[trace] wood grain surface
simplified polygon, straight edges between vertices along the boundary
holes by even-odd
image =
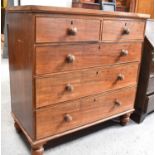
[[[38,14],[40,13],[45,14],[43,13],[54,14],[58,14],[56,15],[63,14],[80,15],[93,16],[110,17],[120,17],[131,18],[135,19],[136,18],[141,19],[145,19],[150,18],[150,15],[146,14],[136,13],[115,12],[111,12],[99,10],[84,9],[76,8],[68,8],[58,7],[46,6],[26,5],[28,6],[23,6],[9,7],[7,8],[7,12],[13,13],[18,12],[22,13],[24,12],[28,13],[29,12],[38,13]]]
[[[37,46],[36,49],[36,75],[51,73],[66,71],[69,71],[81,69],[92,67],[115,64],[122,63],[132,62],[136,61],[140,61],[141,57],[141,52],[142,46],[141,42],[136,42],[134,43],[111,43],[91,44],[84,44],[74,45],[76,44],[70,45],[57,45],[49,46],[51,45],[45,46],[46,45]],[[71,55],[75,57],[75,60],[71,63],[70,64],[67,60],[68,55]],[[128,54],[127,55],[123,55],[121,54],[122,50],[127,50]]]
[[[50,105],[69,100],[76,99],[82,97],[99,93],[110,90],[112,90],[132,85],[134,85],[137,83],[137,79],[138,63],[130,63],[132,64],[120,65],[112,66],[105,68],[96,68],[92,69],[82,70],[75,72],[69,72],[58,74],[54,74],[45,78],[41,77],[42,78],[36,78],[36,106],[37,108],[45,106]],[[123,75],[124,79],[119,81],[118,76],[119,74]],[[68,84],[74,89],[70,91],[66,89],[68,85]]]
[[[132,20],[131,21],[122,19],[118,20],[118,19],[116,20],[104,20],[103,23],[103,27],[102,40],[105,41],[115,41],[119,42],[119,41],[136,40],[142,40],[144,39],[144,35],[145,23],[144,21]],[[125,34],[124,31],[124,29],[128,29],[129,30],[129,34]]]
[[[58,42],[83,41],[97,41],[99,40],[100,28],[100,20],[85,19],[69,18],[70,17],[65,18],[61,18],[43,17],[37,17],[36,20],[36,41],[37,43],[46,42]],[[77,33],[74,35],[70,35],[68,31],[72,28],[76,28]]]
[[[50,108],[44,108],[36,112],[36,135],[37,139],[43,138],[69,130],[86,124],[91,123],[100,119],[102,119],[121,112],[126,111],[133,108],[133,103],[134,103],[136,88],[134,87],[130,87],[132,88],[126,88],[119,90],[111,92],[112,93],[99,94],[95,96],[88,97],[81,99],[69,102],[66,102],[55,106]],[[71,121],[66,121],[65,118],[66,114],[73,118],[72,119]],[[116,100],[120,101],[122,105],[118,106],[115,102]]]
[[[34,126],[33,103],[34,105],[33,98],[33,64],[33,51],[34,31],[34,27],[31,26],[34,20],[32,14],[20,14],[16,13],[14,14],[10,14],[8,17],[8,45],[9,61],[10,75],[11,103],[12,111],[17,118],[18,118],[22,125],[30,136],[33,139],[35,135]],[[25,45],[26,42],[26,47]]]

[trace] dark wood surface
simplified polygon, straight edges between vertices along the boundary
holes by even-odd
[[[1,8],[1,34],[4,34],[4,30],[5,20],[5,8]]]
[[[135,111],[132,116],[132,119],[138,123],[141,123],[144,119],[149,113],[154,111],[154,44],[152,44],[153,42],[153,29],[148,29],[148,27],[151,28],[153,28],[154,22],[152,21],[148,21],[146,31],[146,36],[144,42],[144,48],[142,58],[142,63],[140,71],[139,81],[138,84],[138,88],[135,103]]]
[[[120,121],[121,125],[126,125],[129,120],[130,115],[133,110],[139,70],[141,62],[141,50],[144,37],[145,19],[150,16],[139,14],[113,13],[98,11],[50,7],[32,6],[21,6],[7,9],[8,16],[9,48],[9,57],[11,85],[12,109],[12,114],[15,121],[16,130],[20,128],[27,138],[31,145],[32,149],[32,155],[43,155],[44,150],[43,145],[50,140],[79,130],[110,119],[121,116]],[[130,30],[126,37],[119,34],[124,28],[125,22]],[[67,60],[68,66],[64,67],[60,65]],[[62,118],[66,121],[66,125],[61,122]],[[116,104],[118,108],[111,109]],[[113,25],[117,26],[113,30]],[[148,102],[152,100],[149,97]],[[61,126],[58,128],[58,123]]]
[[[34,122],[33,105],[33,77],[32,79],[33,73],[33,52],[34,32],[34,28],[32,25],[34,21],[32,14],[20,14],[16,13],[14,14],[10,14],[7,21],[8,23],[8,33],[9,61],[10,75],[11,95],[12,111],[17,118],[18,118],[21,123],[21,124],[26,131],[31,137],[31,138],[35,138]],[[26,47],[25,45],[26,42]]]

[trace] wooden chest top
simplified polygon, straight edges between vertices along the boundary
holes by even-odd
[[[115,17],[136,18],[140,18],[145,19],[150,18],[150,15],[146,14],[134,13],[116,12],[106,12],[98,10],[85,9],[75,8],[68,8],[58,7],[40,6],[26,5],[28,6],[23,6],[11,7],[7,9],[7,12],[21,12],[38,13],[47,13],[58,14],[62,14],[83,15],[92,16],[111,17]]]

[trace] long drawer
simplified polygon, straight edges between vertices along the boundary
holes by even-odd
[[[95,94],[106,91],[120,88],[125,87],[131,85],[135,85],[137,82],[137,72],[139,65],[139,63],[128,63],[130,64],[118,65],[111,66],[104,68],[97,68],[82,70],[74,72],[58,73],[47,77],[43,77],[37,78],[35,82],[36,88],[36,106],[37,108],[69,100],[75,99],[86,96]]]
[[[46,42],[64,42],[89,41],[99,41],[100,27],[101,21],[97,19],[81,19],[69,17],[65,18],[57,18],[48,16],[46,17],[36,17],[36,41],[37,43]]]
[[[118,63],[123,63],[135,61],[140,61],[141,57],[141,51],[142,45],[139,41],[134,43],[109,43],[95,44],[65,45],[42,46],[37,46],[36,49],[36,73],[37,75],[55,72],[68,71],[93,67]]]
[[[144,21],[128,20],[121,19],[119,20],[113,20],[109,19],[111,20],[104,20],[103,23],[103,27],[102,40],[105,41],[114,41],[119,42],[119,41],[136,40],[142,40],[144,39],[144,35],[145,23]]]
[[[45,137],[54,135],[77,127],[94,122],[98,120],[106,118],[112,115],[118,114],[122,112],[124,112],[128,110],[133,109],[133,105],[135,97],[136,89],[135,87],[127,87],[129,88],[125,88],[109,93],[99,94],[99,95],[87,97],[77,100],[69,102],[62,103],[50,108],[43,108],[39,110],[36,111],[36,135],[37,139],[43,138]]]

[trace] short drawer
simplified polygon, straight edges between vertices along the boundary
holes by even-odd
[[[141,52],[142,44],[138,42],[136,43],[103,43],[99,45],[100,44],[91,44],[69,45],[65,45],[41,46],[37,46],[36,49],[36,74],[43,74],[57,72],[65,71],[69,71],[86,68],[112,64],[119,63],[123,63],[135,61],[140,61],[141,57]]]
[[[146,99],[145,104],[146,108],[145,108],[147,113],[153,112],[154,110],[154,94],[148,96],[146,96]]]
[[[82,70],[75,72],[59,73],[46,77],[41,77],[36,79],[36,106],[37,108],[57,103],[75,99],[90,95],[96,94],[102,92],[114,89],[116,89],[124,87],[131,85],[135,85],[137,82],[137,72],[139,64],[137,63],[131,63],[129,64],[121,65],[117,65],[104,68],[97,68]]]
[[[150,62],[151,60],[150,65],[150,75],[154,75],[154,50],[149,51],[152,53],[150,53],[151,55],[151,59]],[[150,58],[145,58],[148,59]]]
[[[154,77],[151,77],[148,82],[147,93],[148,94],[150,94],[154,92]]]
[[[37,43],[46,42],[61,42],[80,41],[99,41],[100,25],[100,20],[94,19],[84,19],[68,18],[63,18],[45,17],[37,17],[36,20],[36,41]]]
[[[54,107],[44,108],[37,110],[36,115],[36,135],[37,139],[40,139],[49,136],[55,135],[75,128],[91,123],[95,122],[95,121],[110,117],[110,116],[133,109],[133,105],[135,97],[136,88],[134,87],[129,87],[131,88],[126,88],[111,92],[112,93],[107,93],[101,94],[94,96],[86,97],[79,100],[75,100],[70,102],[65,102],[55,106]]]
[[[144,35],[145,23],[144,21],[128,20],[123,20],[119,19],[121,20],[104,20],[103,23],[103,27],[102,40],[105,41],[118,41],[135,40],[142,40],[144,39]]]

